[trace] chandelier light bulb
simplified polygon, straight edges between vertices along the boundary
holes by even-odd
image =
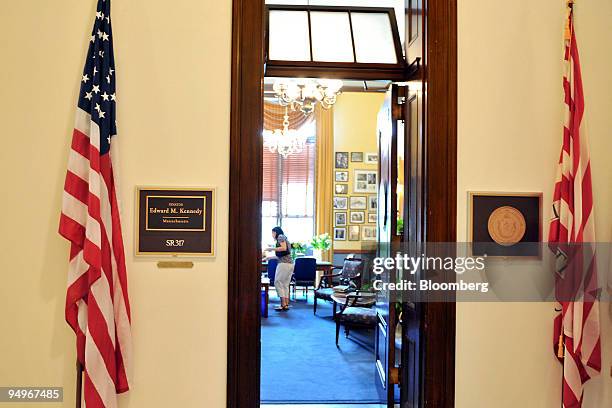
[[[341,80],[320,79],[320,80],[300,78],[301,79],[278,79],[273,85],[273,89],[281,106],[290,106],[293,111],[301,110],[306,116],[314,112],[316,103],[320,103],[321,107],[328,110],[336,101],[343,84]]]

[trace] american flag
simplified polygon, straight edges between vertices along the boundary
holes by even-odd
[[[110,13],[110,0],[99,0],[81,85],[63,195],[63,200],[59,231],[71,244],[65,314],[67,322],[76,333],[77,357],[84,370],[83,395],[87,408],[113,408],[117,406],[117,394],[129,390],[128,375],[131,357],[130,311],[127,288],[127,280],[118,202],[115,185],[116,174],[114,170],[116,127],[115,71]]]
[[[560,301],[561,311],[555,320],[554,342],[556,351],[563,364],[562,405],[566,408],[577,408],[582,406],[584,384],[601,371],[600,329],[597,274],[594,248],[584,249],[592,246],[595,241],[591,170],[587,139],[581,129],[584,110],[584,99],[578,50],[574,28],[572,5],[570,3],[566,33],[565,56],[565,71],[563,82],[566,109],[562,145],[553,200],[553,215],[549,231],[549,245],[556,253],[559,263],[557,282],[557,294]]]

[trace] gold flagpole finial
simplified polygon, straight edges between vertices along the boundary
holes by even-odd
[[[572,18],[573,7],[575,0],[567,0],[567,16],[565,28],[564,37],[566,41],[570,41],[571,39],[571,32],[570,21]]]
[[[559,337],[558,348],[558,354],[557,354],[560,359],[564,358],[564,342],[563,333],[561,333]]]

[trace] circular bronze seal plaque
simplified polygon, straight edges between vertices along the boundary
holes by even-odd
[[[494,210],[491,214],[488,220],[488,231],[492,239],[497,243],[504,246],[510,246],[520,242],[526,231],[526,222],[524,217],[520,211],[511,206],[503,206]]]

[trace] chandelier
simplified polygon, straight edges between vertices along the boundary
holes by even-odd
[[[343,84],[342,80],[310,79],[301,79],[297,80],[287,79],[279,79],[274,83],[273,89],[281,106],[290,106],[294,111],[301,110],[306,116],[312,113],[317,102],[325,109],[329,109],[335,103]]]
[[[283,130],[275,129],[274,131],[264,130],[263,134],[264,138],[264,146],[268,148],[271,153],[277,152],[284,158],[292,154],[301,152],[305,146],[306,138],[303,133],[293,129],[289,129],[289,124],[288,107],[285,105],[285,113],[283,123]]]

